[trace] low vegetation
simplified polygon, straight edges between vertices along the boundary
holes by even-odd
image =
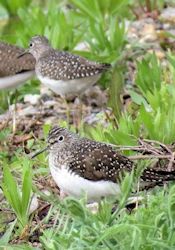
[[[160,15],[167,6],[175,7],[173,1],[162,1],[145,0],[141,1],[123,0],[100,0],[92,1],[88,0],[50,1],[12,1],[0,1],[0,27],[1,40],[19,45],[27,48],[29,39],[36,34],[41,34],[47,36],[54,48],[70,51],[96,61],[111,63],[113,68],[103,76],[98,83],[102,90],[108,97],[108,102],[97,115],[98,120],[95,124],[82,122],[79,131],[80,135],[115,145],[120,149],[124,146],[129,146],[129,150],[120,150],[123,155],[134,156],[138,154],[131,148],[139,145],[141,139],[156,141],[168,148],[174,146],[175,138],[175,58],[171,38],[174,43],[174,35],[165,30],[152,42],[140,42],[137,28],[133,29],[137,38],[135,42],[130,40],[128,24],[145,21],[148,17],[152,19],[154,28],[160,20]],[[132,175],[126,175],[121,184],[121,195],[118,199],[117,205],[105,200],[101,202],[97,213],[92,213],[85,205],[85,199],[77,200],[70,197],[63,200],[58,199],[58,191],[49,175],[47,152],[40,155],[33,160],[30,159],[31,154],[45,146],[45,140],[51,125],[42,121],[38,120],[30,128],[17,126],[14,134],[13,127],[14,123],[9,121],[5,124],[0,120],[0,218],[0,249],[93,249],[170,249],[175,249],[175,186],[173,182],[160,187],[133,193],[133,183],[138,184]],[[0,91],[0,111],[3,119],[3,115],[8,113],[9,106],[16,102],[23,103],[26,94],[40,94],[40,83],[34,78],[16,90]],[[166,169],[170,161],[174,170],[174,150],[171,159],[165,160],[140,160],[135,161],[139,169],[153,164]],[[126,205],[129,196],[136,196],[141,197],[141,201],[137,201],[133,208]],[[75,131],[74,126],[64,119],[59,119],[58,123]],[[153,45],[157,46],[155,50]]]

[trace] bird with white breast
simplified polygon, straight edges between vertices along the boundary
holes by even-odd
[[[85,91],[88,88],[97,82],[101,76],[102,73],[109,69],[111,65],[106,63],[99,63],[91,61],[77,55],[72,54],[68,52],[56,50],[51,47],[47,38],[43,36],[35,36],[30,40],[29,47],[21,56],[27,53],[31,53],[36,60],[35,69],[36,74],[39,80],[54,92],[59,95],[63,97],[70,94],[79,95]]]
[[[50,130],[47,142],[48,144],[46,148],[36,153],[33,157],[48,149],[49,154],[49,167],[53,178],[60,189],[61,196],[68,195],[78,198],[82,198],[84,194],[87,198],[87,202],[99,201],[102,197],[113,197],[117,199],[121,191],[120,186],[121,176],[126,172],[131,173],[135,168],[135,164],[126,157],[117,152],[109,145],[85,138],[81,138],[78,134],[73,133],[66,129],[56,126]],[[154,185],[159,185],[166,181],[175,180],[175,171],[171,172],[165,171],[160,171],[150,168],[146,168],[142,173],[140,178],[141,182],[154,183]]]

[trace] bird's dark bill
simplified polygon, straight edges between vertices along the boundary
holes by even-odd
[[[28,49],[25,50],[25,51],[17,56],[17,58],[19,58],[25,55],[26,54],[30,54]]]
[[[48,150],[48,147],[45,148],[35,153],[31,156],[31,159],[35,158],[35,157],[44,152]]]

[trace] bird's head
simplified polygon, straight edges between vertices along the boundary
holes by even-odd
[[[62,154],[62,152],[69,151],[69,149],[73,147],[74,142],[79,138],[79,136],[75,134],[64,128],[58,126],[54,126],[49,132],[47,140],[47,144],[46,148],[43,149],[38,152],[37,152],[31,157],[33,158],[43,152],[48,150],[50,154],[51,152],[53,155],[56,151],[57,154]]]
[[[71,146],[73,141],[77,137],[76,134],[71,133],[70,131],[66,129],[61,127],[55,126],[50,130],[47,141],[50,152],[51,151],[57,149],[55,150],[62,152],[60,151],[65,150]]]
[[[32,37],[29,43],[29,48],[25,50],[25,52],[19,55],[21,56],[18,57],[24,56],[22,55],[27,54],[29,53],[33,55],[36,60],[44,53],[49,49],[51,48],[49,44],[49,43],[48,39],[44,36],[37,35],[37,36]]]

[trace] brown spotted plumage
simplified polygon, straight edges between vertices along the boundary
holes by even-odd
[[[100,74],[106,70],[110,67],[108,64],[101,64],[94,62],[89,61],[86,59],[76,55],[71,54],[67,52],[54,50],[55,49],[49,48],[51,49],[45,51],[39,59],[36,68],[37,71],[43,76],[49,77],[50,79],[59,80],[71,80],[84,78],[89,77]]]
[[[31,55],[25,55],[24,57],[18,58],[18,56],[22,53],[24,53],[24,49],[20,48],[16,46],[12,45],[2,42],[0,42],[0,90],[3,89],[14,88],[30,79],[34,76],[35,72],[34,73],[35,64],[35,60],[33,56]]]
[[[62,190],[68,193],[80,197],[73,191],[77,183],[72,181],[72,175],[78,182],[78,178],[81,183],[79,188],[88,192],[90,200],[95,199],[98,197],[95,184],[98,183],[97,188],[98,189],[101,182],[102,189],[108,182],[111,186],[112,191],[109,191],[103,195],[104,190],[99,189],[101,193],[99,197],[112,195],[118,192],[118,184],[121,177],[124,172],[131,172],[135,165],[126,157],[119,154],[109,145],[91,140],[86,138],[80,138],[78,135],[71,132],[66,129],[58,127],[54,127],[50,132],[48,138],[49,159],[49,163],[53,177],[59,186],[60,185]],[[162,184],[164,181],[175,180],[175,172],[170,173],[165,171],[156,171],[152,169],[147,169],[142,172],[141,180],[148,182],[152,182],[155,184]],[[72,182],[74,183],[70,189],[69,185]],[[93,192],[88,190],[94,188]],[[87,180],[84,183],[81,179]],[[93,188],[90,186],[94,184]],[[70,177],[70,183],[68,182]],[[64,183],[64,178],[66,179]]]
[[[100,63],[90,61],[84,58],[77,55],[74,55],[68,52],[56,50],[51,47],[47,38],[43,36],[36,36],[31,39],[29,48],[27,53],[31,53],[36,59],[36,63],[35,68],[36,74],[40,81],[51,89],[58,94],[64,96],[68,94],[79,94],[86,90],[90,86],[97,82],[103,72],[110,68],[110,64]]]
[[[28,71],[34,71],[35,65],[35,60],[33,56],[29,54],[27,56],[27,53],[24,57],[18,58],[19,55],[24,52],[24,49],[21,48],[7,43],[1,42],[0,43],[0,77],[3,77],[10,76]]]

